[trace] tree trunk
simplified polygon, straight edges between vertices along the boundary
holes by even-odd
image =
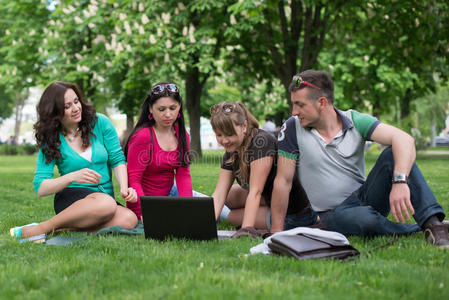
[[[132,131],[134,126],[134,121],[133,114],[128,112],[127,114],[126,112],[126,126],[125,130],[121,133],[117,133],[119,134],[121,146],[124,147],[128,139],[128,138]]]
[[[186,77],[185,87],[186,93],[186,104],[190,122],[190,135],[191,141],[190,146],[191,156],[193,159],[202,156],[201,146],[200,127],[200,115],[201,117],[200,101],[203,85],[200,81],[200,75],[199,71],[197,67],[193,67],[187,72]],[[198,57],[195,56],[193,66],[198,61]]]
[[[289,104],[289,116],[290,114],[291,116],[292,108],[291,94],[289,90],[289,85],[290,83],[286,84],[288,83],[283,83],[285,91],[285,96]]]
[[[411,90],[412,89],[408,88],[404,96],[401,100],[400,105],[400,119],[402,120],[406,118],[410,115],[410,110],[411,94]]]
[[[373,116],[379,119],[381,114],[381,107],[380,102],[381,101],[377,100],[372,104],[373,106]]]
[[[280,24],[282,35],[282,51],[275,46],[276,42],[271,38],[276,34],[272,24],[272,18],[268,9],[264,11],[264,16],[267,21],[264,29],[265,37],[269,46],[275,71],[283,84],[291,111],[292,105],[288,88],[294,75],[298,72],[299,41],[302,37],[301,61],[299,72],[306,70],[316,65],[318,56],[322,48],[327,26],[326,8],[321,4],[309,5],[304,9],[302,1],[294,0],[290,2],[291,19],[288,23],[284,1],[279,1],[277,10],[280,18]],[[303,30],[303,35],[300,34]]]
[[[19,93],[16,94],[16,103],[14,111],[15,117],[14,138],[14,139],[18,145],[21,142],[17,139],[19,138],[21,124],[23,116],[22,112],[26,101],[26,99],[29,95],[28,89],[25,94]]]
[[[126,115],[126,135],[128,136],[130,134],[134,127],[134,117],[132,113],[130,112],[129,111]]]
[[[433,119],[431,122],[431,147],[436,147],[435,139],[436,135],[436,127],[435,122]]]

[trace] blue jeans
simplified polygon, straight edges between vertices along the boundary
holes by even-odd
[[[176,182],[175,182],[172,187],[168,195],[169,196],[176,197],[180,196],[179,195],[177,187]],[[192,192],[192,196],[195,197],[209,197],[206,195],[201,193],[194,190]]]
[[[307,209],[302,212],[304,213],[298,214],[287,214],[285,218],[284,225],[284,230],[287,230],[292,229],[297,227],[310,226],[315,225],[317,222],[317,216],[318,216],[316,212],[310,208]]]
[[[392,178],[394,167],[394,161],[391,146],[383,151],[367,178],[366,182],[357,190],[338,206],[332,210],[319,213],[320,218],[327,229],[339,232],[345,235],[371,236],[399,234],[406,234],[418,231],[429,217],[435,215],[442,221],[445,217],[443,209],[437,201],[416,164],[414,164],[409,175],[409,185],[411,196],[411,202],[414,208],[415,212],[413,216],[418,224],[406,224],[391,222],[387,218],[390,211],[389,196],[392,185]]]
[[[174,183],[168,195],[169,196],[177,197],[179,196],[176,183]]]

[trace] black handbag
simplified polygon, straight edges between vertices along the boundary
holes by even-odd
[[[350,245],[332,239],[328,239],[324,237],[312,236],[306,234],[300,233],[295,235],[281,235],[271,238],[271,242],[268,245],[272,252],[279,255],[283,255],[303,260],[307,259],[322,258],[327,258],[344,260],[350,258],[356,258],[360,255],[359,251]]]

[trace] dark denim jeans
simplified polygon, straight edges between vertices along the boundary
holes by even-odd
[[[318,217],[317,213],[310,208],[304,211],[300,214],[287,214],[285,218],[284,225],[284,230],[287,230],[292,229],[297,227],[310,226],[315,225],[317,222],[317,217]]]
[[[394,167],[394,161],[391,146],[383,151],[367,178],[365,183],[342,203],[334,209],[326,212],[319,213],[320,218],[328,230],[339,232],[346,235],[370,236],[400,234],[406,234],[418,231],[429,217],[436,215],[440,220],[444,219],[445,215],[442,207],[440,206],[425,180],[417,165],[414,163],[409,176],[409,184],[411,195],[411,202],[415,210],[414,218],[418,224],[406,224],[391,222],[386,218],[390,211],[389,196],[392,185],[392,178]]]
[[[306,227],[311,226],[317,224],[317,220],[318,214],[313,210],[309,207],[300,212],[296,214],[287,214],[285,218],[284,225],[284,230],[292,229],[298,227]],[[271,230],[271,209],[269,209],[266,218],[267,228]]]

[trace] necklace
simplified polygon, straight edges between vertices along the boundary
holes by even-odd
[[[72,136],[68,136],[70,135],[66,132],[65,132],[64,136],[67,137],[70,142],[74,142],[72,141],[80,134],[80,130],[78,127],[75,132]]]

